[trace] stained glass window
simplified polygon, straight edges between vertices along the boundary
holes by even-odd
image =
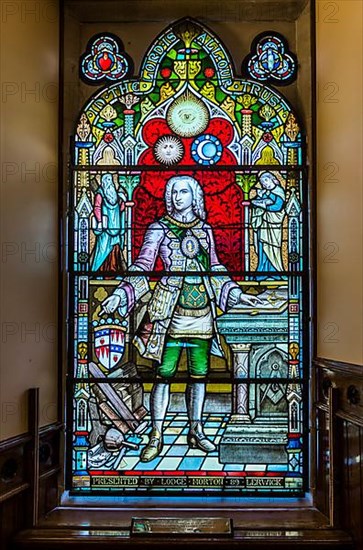
[[[69,278],[70,302],[70,368],[67,388],[73,402],[72,426],[69,441],[69,487],[73,494],[146,494],[301,495],[306,488],[307,347],[306,178],[304,163],[304,138],[298,117],[279,91],[258,81],[236,77],[228,52],[212,31],[193,20],[184,19],[168,27],[151,46],[143,61],[139,78],[127,76],[131,66],[119,40],[105,34],[91,39],[80,65],[83,77],[92,81],[112,81],[90,98],[77,120],[73,143],[73,161],[70,197],[72,248]]]
[[[250,54],[243,60],[242,69],[246,75],[258,81],[280,85],[286,85],[291,83],[296,79],[297,71],[297,60],[295,55],[289,51],[287,43],[283,36],[278,33],[268,31],[258,35],[253,41]]]

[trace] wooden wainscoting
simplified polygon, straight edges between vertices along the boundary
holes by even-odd
[[[316,434],[313,438],[315,442],[316,468],[316,502],[317,508],[328,516],[332,526],[346,530],[351,533],[357,550],[363,550],[363,366],[332,361],[318,358],[314,363],[316,386],[316,401],[314,405]]]
[[[61,471],[60,452],[61,434],[64,426],[60,423],[55,423],[39,429],[38,424],[38,389],[31,389],[29,393],[29,429],[28,433],[12,438],[0,443],[0,547],[5,550],[11,547],[11,541],[16,533],[24,529],[34,527],[40,518],[58,505],[58,479]]]

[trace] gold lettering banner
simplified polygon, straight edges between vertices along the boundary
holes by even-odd
[[[92,487],[100,489],[144,487],[153,488],[163,488],[167,487],[172,488],[204,488],[253,489],[264,487],[269,488],[279,488],[283,489],[286,486],[284,477],[220,476],[155,476],[151,475],[139,476],[106,476],[98,475],[91,478]]]

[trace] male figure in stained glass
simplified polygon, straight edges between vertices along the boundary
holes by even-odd
[[[93,230],[96,237],[96,242],[92,260],[91,269],[95,271],[104,271],[117,272],[124,271],[125,265],[123,254],[125,228],[124,225],[124,214],[126,197],[121,191],[117,192],[112,175],[108,173],[102,175],[101,179],[101,183],[96,192],[93,211],[95,223]]]
[[[148,227],[140,253],[131,268],[136,275],[124,278],[113,294],[102,303],[104,311],[110,313],[118,309],[122,317],[130,312],[135,303],[149,291],[147,272],[152,271],[157,257],[161,258],[166,273],[156,285],[153,296],[148,304],[148,312],[151,324],[141,337],[136,337],[134,342],[143,356],[157,361],[156,379],[151,394],[152,431],[147,445],[142,452],[141,461],[149,462],[159,455],[163,444],[162,430],[170,395],[170,382],[176,373],[182,350],[186,347],[189,379],[186,391],[186,402],[190,428],[187,438],[189,446],[208,452],[215,450],[215,444],[203,433],[202,416],[211,354],[223,355],[215,320],[217,307],[224,311],[239,303],[252,306],[261,302],[258,298],[244,294],[239,287],[228,275],[224,266],[220,264],[216,252],[212,228],[206,222],[203,191],[197,180],[189,176],[179,175],[168,180],[165,191],[165,199],[167,215]]]

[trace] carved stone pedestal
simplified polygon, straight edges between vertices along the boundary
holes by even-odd
[[[287,426],[259,426],[255,423],[250,425],[235,423],[231,421],[227,426],[221,440],[219,459],[221,463],[238,464],[252,464],[259,463],[282,464],[287,464],[286,443],[287,445]]]
[[[220,333],[224,335],[226,342],[230,345],[233,357],[233,387],[232,414],[220,441],[219,452],[219,459],[221,463],[238,464],[257,464],[261,463],[278,464],[287,464],[288,459],[286,450],[288,427],[287,413],[274,418],[259,417],[255,407],[248,401],[251,394],[255,395],[258,387],[258,376],[255,382],[250,379],[257,374],[251,375],[251,351],[254,345],[258,346],[265,345],[271,348],[271,344],[284,343],[288,341],[288,320],[286,308],[282,307],[278,311],[273,309],[268,312],[262,312],[256,315],[251,315],[236,309],[218,319],[218,326]]]

